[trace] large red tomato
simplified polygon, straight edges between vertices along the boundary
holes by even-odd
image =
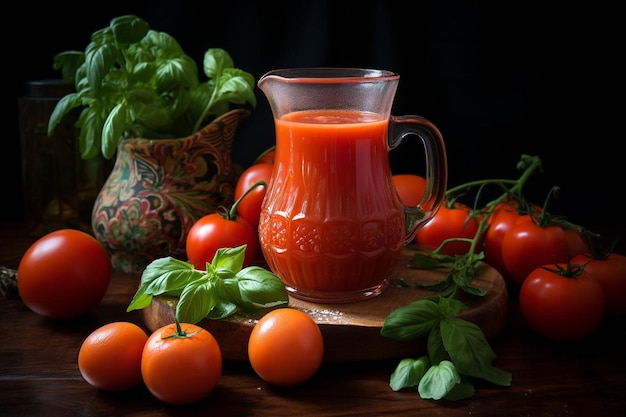
[[[502,258],[506,271],[506,275],[518,284],[522,284],[531,271],[541,266],[567,262],[568,258],[568,241],[564,230],[560,225],[541,226],[531,220],[517,222],[504,236],[502,242]]]
[[[547,338],[562,341],[569,341],[581,339],[591,333],[601,321],[605,310],[605,303],[602,289],[598,283],[585,271],[576,276],[569,276],[558,273],[555,264],[533,269],[523,281],[520,289],[519,302],[520,309],[530,328]],[[558,264],[561,269],[567,269],[567,264]]]
[[[584,254],[589,252],[589,245],[584,236],[579,231],[569,228],[564,229],[566,238],[568,250],[568,254],[570,259],[580,254]]]
[[[604,258],[594,258],[589,254],[579,254],[572,259],[570,263],[583,265],[587,274],[599,283],[603,290],[605,299],[606,315],[622,315],[626,314],[626,256],[618,253],[611,253]]]
[[[108,288],[112,274],[112,265],[108,254],[102,245],[92,236],[82,231],[71,229],[62,229],[47,234],[32,244],[23,256],[18,267],[18,277],[17,281],[18,291],[24,304],[37,314],[54,319],[70,319],[86,314],[100,303]]]
[[[516,205],[506,202],[497,205],[491,215],[488,221],[488,227],[484,236],[484,244],[483,249],[485,257],[485,262],[494,268],[503,275],[506,275],[506,270],[502,256],[502,244],[505,234],[517,223],[523,221],[530,221],[530,217],[520,214]]]
[[[437,248],[447,239],[458,238],[473,239],[477,232],[480,219],[471,215],[472,211],[468,206],[460,203],[454,203],[453,208],[443,204],[433,218],[417,231],[415,240],[417,245],[423,248],[433,250]],[[446,244],[443,248],[441,252],[446,255],[458,255],[467,253],[470,247],[470,243],[466,241],[453,241]],[[476,246],[476,252],[480,251],[481,247],[480,242]]]
[[[258,248],[258,234],[255,228],[246,220],[242,217],[238,216],[234,219],[227,215],[215,212],[204,216],[195,222],[188,233],[186,240],[186,251],[188,259],[194,266],[194,268],[202,271],[206,270],[206,262],[212,262],[218,249],[238,247],[245,244],[247,245],[245,253],[244,266],[250,265],[256,257]]]

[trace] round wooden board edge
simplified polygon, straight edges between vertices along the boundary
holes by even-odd
[[[381,336],[380,332],[385,317],[392,310],[436,293],[422,290],[410,289],[392,284],[382,294],[367,301],[347,304],[319,304],[307,302],[290,297],[290,307],[300,309],[313,317],[320,327],[325,340],[325,351],[324,362],[350,362],[393,359],[418,356],[425,353],[425,343],[422,339],[411,342],[400,342]],[[471,283],[477,287],[485,290],[486,294],[481,297],[466,296],[461,298],[468,306],[467,310],[461,313],[460,317],[479,326],[488,339],[495,337],[505,325],[508,305],[508,297],[506,285],[501,275],[490,266],[485,265],[478,275]],[[220,320],[205,319],[197,324],[211,332],[221,346],[224,360],[237,361],[248,361],[247,347],[249,336],[258,319],[251,317],[237,316]],[[174,322],[175,300],[161,297],[154,297],[150,305],[143,310],[144,322],[149,329],[153,331],[167,324]],[[445,276],[445,272],[420,270],[409,268],[407,261],[412,253],[407,249],[397,268],[397,277],[410,284],[417,282],[435,282]],[[368,311],[363,320],[361,311]]]

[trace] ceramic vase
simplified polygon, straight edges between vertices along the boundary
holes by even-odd
[[[168,256],[186,260],[185,243],[189,229],[199,218],[215,211],[216,207],[232,205],[238,173],[231,159],[232,146],[236,130],[241,120],[251,113],[245,109],[234,109],[220,116],[196,133],[184,138],[160,139],[124,139],[118,145],[113,168],[96,199],[92,213],[92,228],[95,236],[109,252],[114,269],[131,274],[142,273],[146,266],[155,259]]]

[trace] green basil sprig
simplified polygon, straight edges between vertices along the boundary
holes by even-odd
[[[160,139],[181,138],[196,133],[201,127],[229,110],[231,105],[256,107],[255,80],[253,75],[235,67],[232,56],[223,48],[210,48],[205,51],[201,69],[170,34],[150,29],[148,22],[137,16],[126,15],[113,18],[108,26],[93,33],[84,51],[64,51],[54,56],[53,68],[61,71],[63,79],[74,83],[76,89],[59,100],[49,119],[48,134],[52,136],[57,126],[67,114],[75,109],[80,109],[80,115],[75,126],[80,130],[79,143],[82,158],[89,159],[101,155],[110,160],[115,154],[119,141],[128,138]],[[200,80],[201,70],[207,80]]]
[[[415,359],[405,359],[400,362],[390,377],[390,386],[394,391],[417,386],[420,396],[425,399],[441,399],[456,400],[470,397],[475,393],[469,377],[480,378],[499,386],[510,386],[512,377],[511,373],[493,367],[492,362],[496,357],[481,329],[475,324],[456,316],[466,307],[460,300],[438,296],[434,296],[417,301],[392,311],[384,322],[381,331],[382,336],[404,342],[426,337],[428,354]]]
[[[249,266],[242,269],[246,245],[233,248],[222,248],[217,251],[212,261],[207,264],[206,271],[201,271],[194,268],[193,264],[170,257],[156,259],[147,266],[142,275],[140,286],[127,308],[127,311],[142,309],[150,305],[153,297],[167,295],[179,298],[176,307],[176,319],[180,322],[195,324],[205,318],[222,319],[239,312],[247,314],[288,304],[288,296],[285,286],[275,274],[259,266]]]

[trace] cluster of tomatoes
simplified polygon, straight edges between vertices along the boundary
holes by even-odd
[[[197,402],[209,396],[217,386],[221,378],[223,362],[222,351],[216,338],[207,330],[195,324],[177,322],[165,325],[148,335],[136,324],[122,321],[110,323],[96,329],[83,342],[78,353],[78,365],[82,376],[90,384],[99,389],[110,391],[120,391],[129,389],[143,383],[153,396],[166,403],[174,405],[185,405]],[[267,313],[255,324],[249,337],[248,352],[250,364],[259,377],[271,384],[279,386],[291,386],[301,383],[313,376],[319,368],[323,359],[323,337],[318,325],[311,317],[302,311],[290,308],[278,308]]]
[[[122,321],[107,324],[95,330],[83,341],[78,354],[78,367],[85,381],[100,389],[114,391],[129,389],[143,382],[150,392],[161,401],[172,404],[189,404],[200,400],[209,395],[218,384],[222,370],[222,356],[219,344],[211,333],[198,325],[187,323],[173,323],[156,330],[149,335],[136,324]],[[74,229],[62,229],[48,234],[37,240],[25,253],[18,268],[18,291],[24,304],[37,314],[57,320],[77,318],[94,309],[102,300],[108,288],[112,274],[110,258],[99,242],[89,234]],[[301,310],[285,307],[272,310],[261,317],[253,327],[248,342],[248,355],[251,366],[262,379],[273,385],[286,386],[299,384],[314,375],[322,363],[324,348],[322,333],[316,322]]]
[[[131,322],[119,321],[107,324],[94,330],[81,344],[78,355],[78,367],[83,378],[90,384],[102,390],[119,391],[132,388],[142,383],[157,398],[165,403],[180,405],[196,402],[208,396],[218,384],[222,371],[222,354],[218,341],[209,331],[195,324],[178,322],[166,325],[148,335],[142,328]],[[94,237],[84,232],[72,229],[61,229],[45,235],[32,244],[23,256],[18,267],[18,291],[24,304],[37,314],[56,320],[65,320],[79,317],[93,310],[102,300],[109,286],[112,275],[112,267],[109,255]],[[248,340],[248,356],[250,364],[259,377],[272,385],[289,386],[301,383],[313,376],[321,366],[324,352],[323,336],[317,323],[306,312],[288,307],[280,307],[267,312],[255,323]]]
[[[585,238],[581,230],[565,227],[557,222],[542,221],[542,207],[532,204],[523,210],[518,201],[504,200],[495,206],[487,218],[483,234],[478,231],[485,210],[477,211],[462,203],[456,202],[442,205],[435,217],[417,232],[415,242],[417,246],[429,250],[436,250],[448,239],[453,239],[440,248],[440,253],[447,255],[465,255],[470,249],[471,242],[476,241],[474,252],[483,252],[485,262],[497,270],[509,284],[519,291],[519,307],[530,328],[545,337],[556,340],[578,340],[590,334],[604,317],[626,315],[626,256],[618,253],[593,251],[589,244],[594,242]],[[402,187],[405,194],[423,193],[424,179],[418,176],[406,176],[396,186]]]

